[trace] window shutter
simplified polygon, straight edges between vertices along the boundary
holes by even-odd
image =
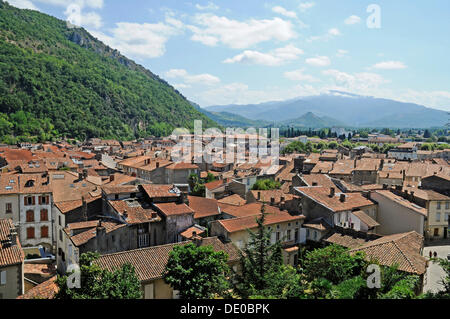
[[[32,205],[35,205],[35,196],[33,196],[32,199]]]
[[[40,196],[38,197],[39,205],[43,204],[42,203],[42,197]]]
[[[0,284],[2,285],[6,285],[6,271],[0,271]]]
[[[28,203],[27,202],[27,197],[24,197],[24,204],[26,207]]]

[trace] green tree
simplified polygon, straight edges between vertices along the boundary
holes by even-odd
[[[307,253],[305,259],[303,266],[305,276],[308,281],[312,281],[319,278],[325,279],[336,285],[361,273],[365,267],[367,263],[364,259],[364,255],[360,253],[356,253],[355,255],[350,255],[347,249],[337,245],[331,245],[321,249],[316,249]]]
[[[80,288],[69,288],[67,283],[69,276],[58,276],[56,283],[59,289],[55,297],[57,299],[138,299],[142,298],[141,284],[139,279],[136,274],[133,266],[129,264],[125,264],[112,272],[101,268],[96,262],[99,256],[98,253],[89,252],[81,255],[80,260]]]
[[[280,182],[276,181],[272,179],[262,179],[264,180],[259,180],[253,185],[252,190],[269,190],[280,189],[281,185]]]
[[[211,298],[215,296],[227,296],[229,285],[227,278],[229,272],[229,268],[227,264],[228,256],[224,251],[215,252],[211,246],[197,246],[192,243],[187,243],[189,244],[177,246],[170,252],[164,275],[164,281],[171,286],[174,290],[178,290],[182,299],[204,299]]]
[[[241,251],[240,266],[240,273],[235,273],[234,288],[235,292],[243,298],[248,298],[251,296],[278,296],[283,294],[275,288],[273,282],[276,277],[280,279],[279,275],[283,270],[283,262],[281,246],[280,242],[271,243],[271,230],[265,228],[264,225],[266,215],[264,204],[261,211],[261,216],[256,219],[257,224],[257,228],[256,232],[249,230],[249,244]],[[275,287],[285,286],[282,284],[278,283]]]

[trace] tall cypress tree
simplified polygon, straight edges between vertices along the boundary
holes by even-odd
[[[258,225],[256,232],[249,230],[250,239],[247,247],[242,250],[240,259],[241,273],[235,275],[235,292],[239,294],[243,299],[253,295],[259,295],[265,290],[269,289],[271,285],[271,279],[279,272],[283,265],[282,250],[279,240],[274,244],[271,243],[271,237],[272,231],[264,227],[265,218],[266,216],[264,204],[261,209],[261,216],[256,220]]]

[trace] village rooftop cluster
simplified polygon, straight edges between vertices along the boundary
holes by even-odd
[[[63,141],[41,144],[26,144],[0,147],[0,299],[53,298],[58,289],[55,281],[58,275],[66,274],[71,265],[78,264],[83,253],[100,252],[98,263],[103,269],[114,269],[125,263],[132,264],[141,283],[144,299],[177,298],[178,294],[161,278],[172,248],[187,242],[208,246],[227,253],[229,266],[238,272],[239,253],[249,242],[249,229],[255,229],[263,206],[267,214],[264,225],[272,231],[272,242],[281,241],[284,263],[295,266],[298,262],[300,249],[304,246],[322,247],[333,243],[348,248],[351,252],[364,251],[366,257],[376,259],[382,265],[398,264],[400,271],[420,276],[423,287],[429,263],[423,253],[424,243],[448,240],[450,205],[450,149],[422,152],[416,143],[396,140],[397,146],[386,154],[375,153],[367,145],[349,149],[339,144],[336,149],[323,149],[320,153],[291,154],[279,157],[276,165],[271,161],[263,161],[239,163],[220,161],[209,163],[196,161],[194,157],[203,155],[193,153],[182,161],[173,161],[172,150],[181,140],[169,137],[144,139],[130,142],[92,138],[83,143]],[[253,190],[255,183],[269,178],[281,186],[270,190]],[[244,157],[248,157],[251,136],[246,136]],[[393,140],[374,140],[380,146]],[[198,189],[205,188],[200,197]]]

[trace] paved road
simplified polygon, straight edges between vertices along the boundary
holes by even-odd
[[[445,273],[439,265],[435,263],[430,262],[427,270],[425,283],[423,292],[431,291],[432,292],[437,292],[443,289],[442,285],[440,283],[441,278],[445,277]],[[450,244],[445,246],[432,246],[424,247],[423,252],[424,257],[429,258],[429,251],[437,252],[439,258],[447,258],[447,254],[450,253]]]

